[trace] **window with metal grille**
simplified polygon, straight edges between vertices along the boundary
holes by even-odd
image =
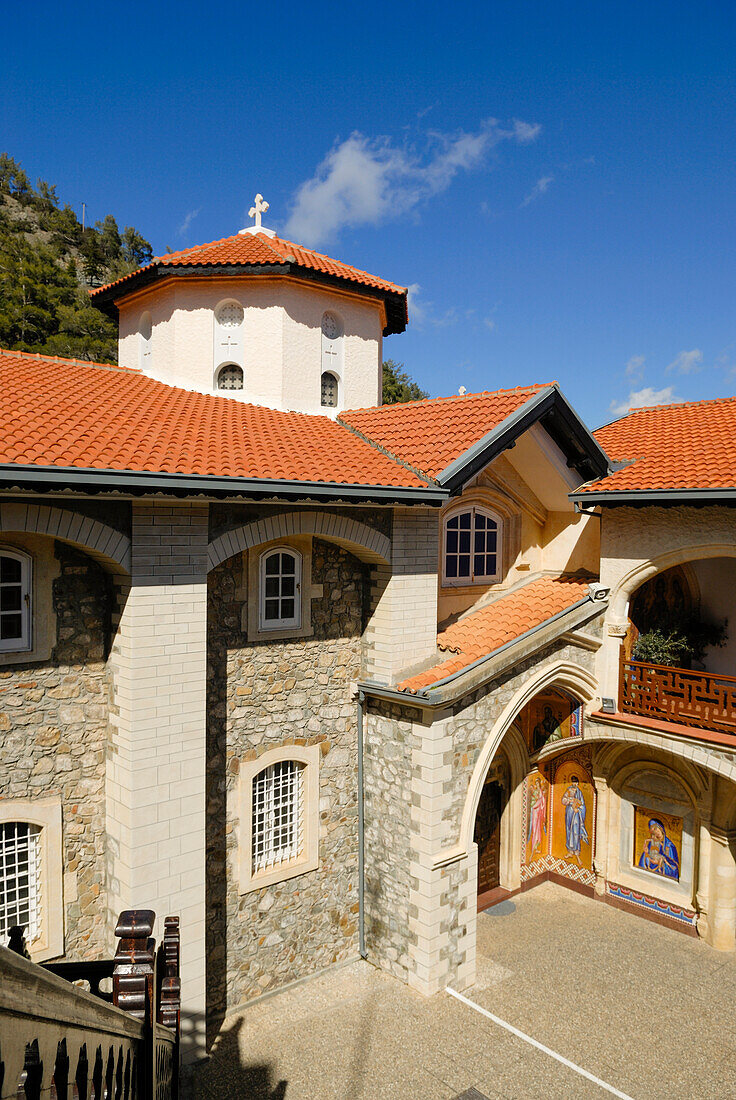
[[[24,650],[30,647],[30,560],[26,555],[5,550],[0,550],[0,651]]]
[[[474,506],[453,512],[445,521],[444,562],[443,576],[446,583],[456,584],[488,583],[500,579],[501,521],[482,509]]]
[[[272,628],[299,626],[301,619],[301,555],[297,552],[280,548],[263,553],[261,560],[260,597],[260,613],[261,627]]]
[[[336,376],[329,372],[324,372],[321,377],[321,405],[324,407],[337,407],[338,401],[338,382]]]
[[[253,779],[252,834],[252,873],[275,867],[301,856],[303,844],[303,777],[304,765],[294,760],[284,760],[268,766]]]
[[[21,924],[26,930],[26,938],[29,943],[40,935],[41,911],[40,857],[40,839],[41,829],[37,826],[22,822],[7,822],[0,824],[0,939],[6,939],[12,926]]]
[[[218,389],[225,390],[242,390],[244,387],[244,376],[243,369],[239,366],[235,364],[226,364],[218,371],[217,381]]]

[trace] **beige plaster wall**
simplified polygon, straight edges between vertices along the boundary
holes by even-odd
[[[216,307],[225,300],[239,301],[244,309],[243,367],[245,376],[244,391],[225,391],[229,398],[272,407],[314,413],[325,413],[320,404],[321,354],[321,320],[327,309],[338,315],[344,327],[343,375],[340,381],[340,409],[370,406],[380,403],[383,312],[380,302],[291,280],[247,277],[211,280],[173,279],[162,286],[144,290],[119,304],[119,362],[126,367],[139,367],[139,328],[141,315],[148,310],[153,320],[149,374],[160,381],[205,393],[215,393],[215,373],[220,364],[214,361],[214,316]]]

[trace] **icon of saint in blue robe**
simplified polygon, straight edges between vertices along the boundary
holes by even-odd
[[[658,819],[652,818],[648,823],[650,834],[649,838],[645,841],[638,863],[639,867],[653,873],[679,880],[679,854],[675,845],[667,836],[664,824]]]
[[[565,807],[565,821],[567,854],[580,862],[581,843],[591,844],[585,827],[586,811],[585,800],[578,784],[578,776],[572,776],[570,784],[562,797],[562,803]]]

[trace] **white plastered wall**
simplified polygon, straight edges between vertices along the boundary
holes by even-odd
[[[215,393],[215,371],[220,364],[214,362],[213,337],[215,308],[224,301],[233,300],[243,305],[244,390],[219,392],[227,397],[265,406],[318,414],[328,412],[320,403],[322,316],[327,311],[337,314],[342,323],[344,346],[342,374],[339,384],[339,409],[372,406],[381,402],[383,308],[380,301],[283,278],[273,279],[251,276],[219,279],[173,278],[159,286],[148,288],[119,303],[119,364],[131,368],[141,368],[139,328],[142,314],[150,311],[152,322],[150,368],[146,373],[162,382],[205,393]]]

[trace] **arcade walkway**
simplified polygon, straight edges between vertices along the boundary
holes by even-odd
[[[478,982],[465,996],[634,1100],[731,1100],[736,1094],[736,957],[719,953],[694,940],[547,883],[480,916]],[[258,1100],[449,1100],[474,1088],[482,1097],[521,1100],[573,1100],[617,1095],[583,1078],[445,992],[427,1000],[364,963],[352,963],[261,1002],[227,1019],[210,1063],[197,1072],[194,1097],[240,1097]]]

